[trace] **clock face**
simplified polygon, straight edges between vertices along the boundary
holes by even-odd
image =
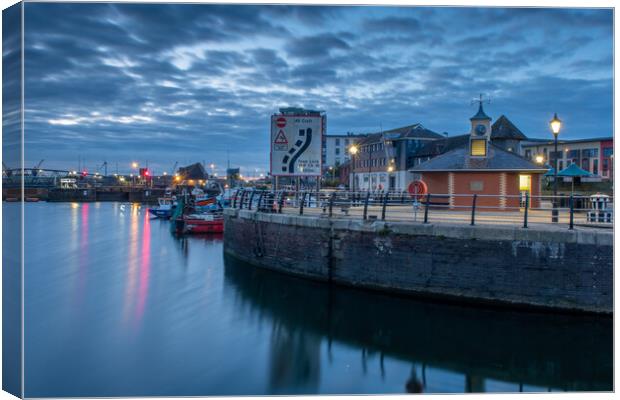
[[[486,132],[486,127],[484,125],[480,124],[478,125],[477,125],[475,129],[477,134],[480,135],[484,135]]]

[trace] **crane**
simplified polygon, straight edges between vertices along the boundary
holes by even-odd
[[[12,172],[4,162],[2,162],[3,170],[3,175],[4,173],[7,177],[11,177],[12,176]]]
[[[171,172],[173,176],[174,176],[176,169],[178,165],[178,161],[175,161],[175,163],[172,168],[172,171]]]
[[[105,161],[98,167],[97,172],[100,172],[103,167],[104,169],[104,176],[107,176],[107,168],[108,164],[107,161]]]
[[[40,167],[44,161],[44,159],[41,159],[37,165],[31,170],[32,175],[36,177],[38,174]]]

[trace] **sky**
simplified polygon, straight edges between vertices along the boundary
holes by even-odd
[[[132,161],[151,167],[155,173],[170,172],[176,160],[181,166],[193,162],[215,163],[217,172],[224,173],[229,158],[231,167],[240,166],[246,175],[268,171],[270,116],[286,105],[325,110],[328,134],[375,132],[417,123],[439,133],[462,134],[469,131],[469,118],[478,110],[470,101],[481,92],[492,101],[484,109],[495,121],[503,113],[529,137],[551,138],[548,123],[555,111],[564,122],[561,138],[612,136],[613,18],[611,9],[379,7],[267,6],[156,4],[65,4],[25,3],[25,168],[44,160],[43,168],[77,169],[79,157],[91,172],[107,160],[109,172],[129,172]]]

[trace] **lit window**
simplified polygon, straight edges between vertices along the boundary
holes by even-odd
[[[530,191],[531,189],[531,176],[529,175],[519,175],[519,190],[522,191]]]
[[[486,156],[486,139],[474,139],[472,140],[471,141],[471,156]]]

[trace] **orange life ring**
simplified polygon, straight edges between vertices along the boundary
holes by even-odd
[[[419,200],[422,196],[427,194],[428,192],[428,188],[425,182],[420,180],[417,180],[410,183],[407,189],[411,197],[417,200]]]

